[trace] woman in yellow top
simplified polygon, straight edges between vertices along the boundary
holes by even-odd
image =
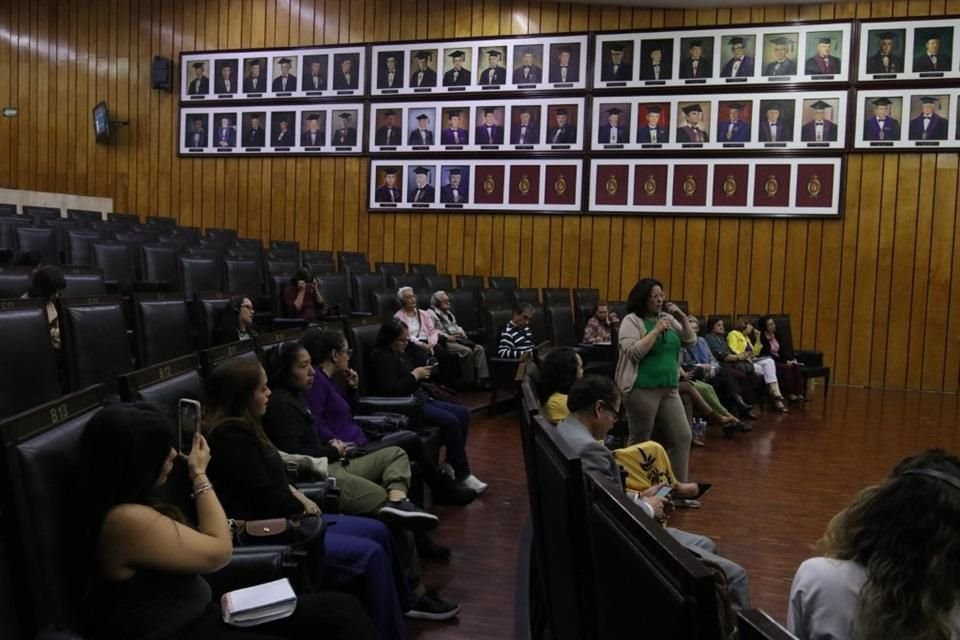
[[[692,482],[686,483],[679,482],[673,470],[665,449],[658,443],[649,440],[632,446],[612,451],[615,459],[628,473],[626,483],[627,489],[640,493],[658,484],[667,484],[673,487],[673,498],[688,500],[687,504],[680,503],[676,506],[699,506],[691,501],[703,494],[707,486]],[[568,416],[567,395],[572,384],[583,375],[583,364],[580,355],[570,347],[553,348],[545,357],[541,367],[540,394],[542,404],[542,415],[556,425]]]
[[[737,321],[734,329],[727,334],[727,344],[731,351],[741,359],[751,361],[754,368],[755,373],[762,376],[767,387],[775,408],[782,413],[787,412],[777,379],[776,362],[768,356],[760,356],[762,349],[760,338],[760,332],[755,328],[753,319],[746,317],[741,317]]]

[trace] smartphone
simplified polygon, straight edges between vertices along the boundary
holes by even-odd
[[[668,485],[664,485],[659,489],[657,491],[654,495],[659,498],[665,499],[669,498],[674,488]]]
[[[180,398],[178,405],[178,435],[179,451],[185,455],[189,453],[192,445],[194,434],[200,431],[201,411],[201,404],[196,400],[185,398]]]
[[[426,366],[430,367],[431,369],[435,369],[439,366],[439,362],[437,358],[435,357],[430,357],[427,361]]]

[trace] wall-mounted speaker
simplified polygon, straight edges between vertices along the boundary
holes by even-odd
[[[155,56],[152,63],[151,76],[152,88],[172,92],[172,84],[173,80],[172,76],[173,64],[171,59],[159,56]]]

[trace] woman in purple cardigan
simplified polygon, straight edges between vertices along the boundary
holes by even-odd
[[[369,443],[366,435],[353,418],[358,398],[357,388],[359,380],[356,372],[348,367],[351,352],[343,335],[338,332],[315,328],[307,331],[302,338],[302,344],[310,355],[312,364],[317,371],[312,388],[305,393],[321,442],[338,445],[363,447]],[[436,463],[427,453],[422,440],[416,434],[411,432],[412,437],[399,439],[389,444],[403,448],[411,461],[416,463],[424,482],[431,488],[434,501],[440,504],[466,505],[473,501],[477,495],[475,491],[459,486],[448,476],[440,471]],[[334,383],[333,376],[341,376],[346,383],[346,389]]]

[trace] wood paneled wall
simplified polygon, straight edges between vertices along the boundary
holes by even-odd
[[[623,299],[638,276],[652,274],[666,282],[669,296],[689,300],[692,310],[731,313],[774,311],[791,313],[800,345],[823,349],[837,383],[956,392],[960,383],[960,260],[957,154],[851,154],[847,164],[844,220],[837,221],[450,214],[366,213],[367,161],[361,158],[177,159],[177,97],[150,89],[150,60],[155,54],[175,58],[181,50],[286,46],[408,39],[737,24],[784,21],[959,14],[960,0],[919,0],[687,10],[642,9],[517,0],[15,0],[0,3],[0,106],[17,105],[20,117],[0,120],[0,187],[63,192],[112,197],[117,211],[176,215],[183,225],[237,228],[246,237],[298,239],[305,248],[365,250],[372,259],[438,263],[442,272],[517,275],[523,286],[596,286],[610,299]],[[89,109],[105,98],[117,118],[131,121],[110,146],[93,144]]]

